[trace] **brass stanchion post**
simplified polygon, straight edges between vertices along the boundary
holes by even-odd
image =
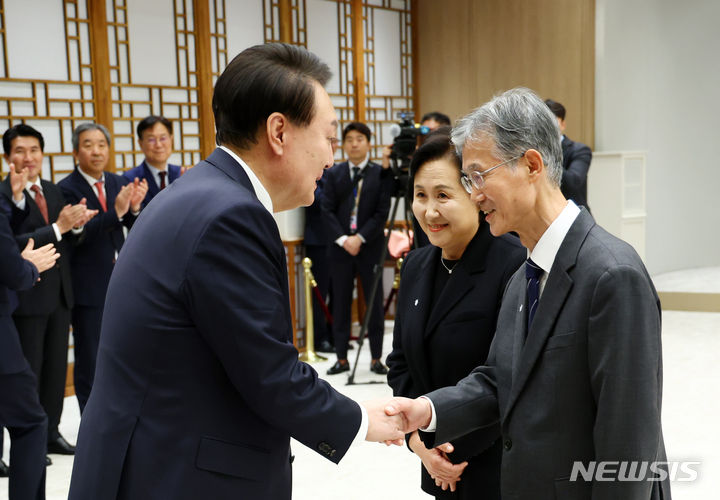
[[[393,286],[393,290],[398,290],[400,286],[401,278],[400,271],[401,271],[404,260],[402,257],[398,258],[396,265],[397,271],[397,272],[394,277]]]
[[[311,271],[312,261],[307,257],[303,259],[305,290],[305,311],[306,321],[305,336],[306,350],[298,356],[300,360],[309,363],[328,360],[328,359],[315,353],[314,348],[314,324],[312,298],[312,289],[317,286]]]

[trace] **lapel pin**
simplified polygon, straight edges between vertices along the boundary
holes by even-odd
[[[414,303],[415,306],[417,306],[419,301],[417,298]]]
[[[523,306],[521,303],[519,307],[519,312],[522,312]]]

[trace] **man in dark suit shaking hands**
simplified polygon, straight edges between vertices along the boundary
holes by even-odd
[[[317,180],[333,162],[331,145],[337,129],[336,114],[323,84],[331,77],[328,67],[306,49],[284,44],[268,44],[249,48],[233,59],[215,83],[213,105],[219,148],[155,197],[132,228],[115,268],[108,291],[94,388],[81,422],[69,499],[264,499],[285,500],[291,498],[291,436],[336,463],[355,440],[401,440],[401,422],[385,415],[385,401],[360,405],[333,390],[310,366],[299,361],[292,337],[286,254],[272,213],[311,204]]]
[[[453,132],[453,141],[463,156],[463,169],[472,182],[472,198],[483,212],[494,236],[515,230],[530,257],[508,282],[497,321],[497,330],[486,362],[453,387],[440,389],[418,399],[395,401],[413,426],[427,430],[426,445],[448,442],[464,434],[499,421],[503,444],[501,472],[501,497],[522,500],[580,499],[625,500],[670,499],[670,487],[667,474],[653,472],[666,461],[661,424],[662,375],[661,314],[659,300],[647,271],[634,249],[598,226],[588,212],[563,197],[559,187],[562,171],[557,122],[543,102],[529,89],[515,89],[502,94],[464,118]],[[626,480],[629,468],[635,467],[634,480]]]

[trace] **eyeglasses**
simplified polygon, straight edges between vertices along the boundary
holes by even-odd
[[[483,188],[485,184],[484,177],[494,170],[507,164],[517,160],[523,157],[525,153],[498,164],[483,171],[475,170],[468,173],[463,171],[461,178],[461,182],[466,191],[471,194],[473,189],[479,190]]]
[[[170,141],[170,136],[164,135],[163,136],[157,137],[148,137],[146,140],[149,145],[154,145],[158,143],[163,144],[163,145]]]

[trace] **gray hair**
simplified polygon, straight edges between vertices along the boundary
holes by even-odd
[[[84,132],[94,130],[100,130],[104,135],[109,147],[111,143],[110,134],[106,127],[100,124],[89,122],[81,124],[74,129],[72,133],[72,143],[73,151],[77,152],[79,149],[79,141],[80,135]]]
[[[492,139],[495,145],[493,153],[500,160],[507,161],[522,154],[529,149],[535,149],[540,153],[547,170],[549,180],[559,188],[562,176],[562,151],[560,141],[561,134],[555,117],[545,103],[531,90],[521,87],[509,90],[495,97],[460,120],[452,130],[452,141],[460,155],[466,144],[488,138]]]

